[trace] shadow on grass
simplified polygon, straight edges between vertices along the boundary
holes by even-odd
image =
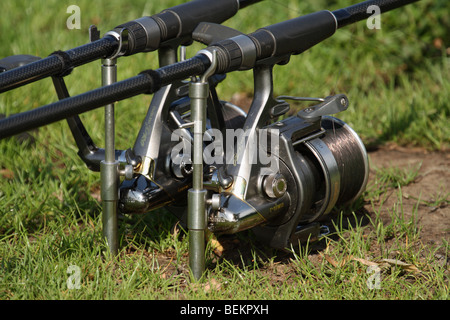
[[[327,244],[325,239],[303,244],[299,247],[294,247],[287,250],[278,250],[270,247],[260,242],[251,229],[230,235],[221,235],[216,238],[224,249],[218,254],[211,254],[207,259],[207,269],[214,269],[220,263],[225,261],[237,268],[245,270],[263,266],[269,263],[289,264],[300,251],[305,255],[317,254],[326,248]],[[186,236],[186,228],[178,229],[174,235],[174,227],[178,221],[176,217],[164,208],[142,215],[135,215],[123,217],[119,220],[119,238],[121,239],[120,248],[128,247],[145,248],[145,250],[156,250],[162,254],[174,245],[174,241],[184,241]],[[353,208],[334,210],[324,220],[320,221],[322,225],[327,226],[330,232],[326,238],[339,241],[338,233],[364,226],[370,223],[369,214],[363,207],[364,203],[361,201]]]
[[[166,246],[165,243],[173,236],[173,229],[177,222],[177,220],[175,216],[166,210],[162,209],[158,209],[148,213],[133,215],[119,216],[119,239],[121,239],[120,248],[122,248],[130,244],[138,247],[143,246],[149,246],[156,249],[161,249]]]
[[[370,152],[378,149],[382,145],[386,144],[387,142],[395,140],[396,137],[405,133],[411,125],[413,123],[419,120],[420,114],[413,103],[410,108],[405,112],[398,112],[392,111],[392,112],[387,120],[383,125],[383,131],[380,135],[365,142],[366,149]]]
[[[301,250],[302,255],[313,255],[325,250],[327,246],[327,242],[324,238],[308,243],[303,243],[299,246],[293,247],[287,250],[278,250],[267,246],[258,241],[250,229],[234,235],[228,235],[219,237],[219,241],[224,248],[224,250],[218,261],[225,259],[236,267],[243,269],[256,266],[261,266],[269,262],[287,264],[291,262]],[[322,225],[328,227],[329,231],[327,238],[335,241],[339,241],[338,233],[353,230],[356,228],[365,226],[370,223],[369,213],[363,206],[362,200],[361,205],[356,209],[342,209],[331,212],[324,220],[320,221]]]

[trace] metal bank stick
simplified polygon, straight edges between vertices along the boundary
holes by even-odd
[[[207,192],[203,187],[203,138],[206,128],[206,107],[209,90],[208,78],[214,74],[216,67],[216,51],[213,52],[211,65],[207,71],[203,74],[199,81],[192,80],[189,85],[189,94],[191,105],[191,120],[193,123],[194,143],[193,150],[193,181],[192,188],[188,190],[188,215],[189,245],[189,263],[192,274],[197,281],[201,278],[205,269],[205,232],[207,224],[206,205],[206,196]]]

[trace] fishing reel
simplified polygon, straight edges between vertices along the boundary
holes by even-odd
[[[191,153],[193,141],[190,98],[188,97],[187,82],[177,82],[164,88],[160,92],[156,93],[140,131],[133,149],[129,149],[130,159],[134,159],[131,171],[134,172],[133,176],[123,181],[119,189],[119,210],[126,214],[143,214],[164,206],[185,224],[187,217],[187,191],[192,184],[192,176],[193,170]],[[225,79],[225,75],[215,75],[209,80],[210,92],[207,104],[208,117],[206,126],[208,130],[214,128],[223,132],[227,129],[242,127],[246,114],[242,109],[232,103],[219,100],[215,91],[216,85]],[[213,140],[209,135],[205,134],[206,139]],[[131,161],[124,161],[125,166],[129,165]]]
[[[213,131],[215,121],[208,118],[204,139],[205,164],[203,185],[206,191],[207,228],[215,234],[233,234],[251,228],[259,240],[274,248],[283,249],[317,238],[325,232],[320,222],[336,206],[350,204],[362,194],[367,182],[369,170],[366,149],[354,130],[341,120],[330,115],[346,110],[349,104],[346,95],[338,95],[318,100],[319,104],[302,110],[295,115],[278,121],[269,121],[268,125],[253,130],[254,120],[237,106],[218,100],[213,93],[208,102],[208,110],[217,109],[224,120],[221,130]],[[171,104],[170,118],[162,127],[161,143],[157,146],[160,157],[154,163],[158,166],[147,165],[148,169],[129,180],[125,180],[120,187],[119,209],[124,213],[144,213],[163,206],[167,207],[185,226],[187,222],[187,192],[192,184],[192,160],[190,152],[193,137],[190,128],[190,101],[185,97]],[[290,107],[283,99],[307,100],[311,98],[279,97],[265,102],[262,109],[279,110],[285,113]],[[232,132],[223,139],[222,132]],[[250,110],[259,108],[255,104]],[[272,118],[278,118],[281,114],[276,114]]]
[[[273,98],[273,69],[275,65],[285,63],[285,56],[279,56],[264,60],[253,67],[254,85],[254,98],[247,115],[239,107],[219,99],[215,90],[216,86],[225,79],[225,75],[217,74],[209,78],[209,92],[206,103],[206,123],[203,135],[203,160],[202,185],[205,190],[206,225],[209,230],[216,234],[232,234],[251,228],[260,240],[274,248],[283,249],[320,236],[324,231],[320,222],[334,207],[351,203],[360,196],[366,185],[369,171],[366,149],[358,136],[345,122],[331,116],[348,108],[348,98],[342,94],[319,99],[282,96]],[[194,98],[190,96],[187,82],[175,82],[156,93],[132,151],[142,160],[135,170],[136,174],[133,179],[124,181],[120,187],[119,209],[124,213],[144,213],[163,206],[176,215],[181,222],[187,225],[188,191],[192,186],[193,166],[192,148],[194,139],[193,129],[194,123],[191,112]],[[194,31],[194,38],[219,38],[221,33],[232,35],[234,31],[219,25],[207,24],[208,28],[201,26]],[[286,100],[313,100],[319,103],[300,111],[294,116],[284,118],[290,107]]]
[[[345,95],[337,95],[325,99],[318,105],[304,109],[296,115],[273,123],[259,130],[258,142],[267,139],[261,135],[270,135],[271,143],[264,151],[271,159],[269,166],[258,163],[251,166],[250,173],[246,175],[247,180],[243,177],[248,166],[241,166],[238,171],[235,165],[227,166],[225,172],[230,172],[235,182],[227,189],[214,195],[209,210],[209,229],[216,233],[233,233],[252,228],[258,239],[274,248],[283,249],[298,245],[308,240],[316,239],[325,232],[320,222],[334,207],[350,204],[361,195],[367,183],[369,167],[365,147],[355,131],[342,121],[329,115],[345,110],[349,104]]]

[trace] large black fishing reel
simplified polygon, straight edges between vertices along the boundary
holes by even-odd
[[[273,160],[268,166],[258,163],[251,166],[250,173],[243,178],[249,167],[245,164],[237,170],[236,166],[228,165],[222,172],[231,182],[227,188],[220,188],[213,191],[218,193],[213,194],[208,216],[208,228],[215,233],[233,233],[252,228],[259,239],[271,246],[280,249],[290,248],[306,241],[317,239],[324,231],[320,222],[335,206],[348,205],[360,196],[366,185],[368,177],[368,163],[366,149],[358,136],[345,122],[330,116],[316,116],[312,118],[304,118],[304,110],[297,115],[273,123],[259,131],[265,135],[270,135],[267,140],[279,140],[274,145],[275,149],[268,148],[264,150]],[[332,98],[334,103],[341,100],[348,102],[342,94]],[[255,151],[260,155],[262,146],[258,145]],[[258,140],[265,139],[260,136]]]

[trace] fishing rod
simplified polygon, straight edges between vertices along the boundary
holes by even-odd
[[[74,68],[101,58],[116,58],[122,56],[130,56],[138,53],[155,51],[175,38],[181,44],[191,42],[191,33],[200,22],[207,22],[221,23],[235,15],[238,10],[263,0],[194,0],[165,10],[152,16],[147,16],[122,24],[105,34],[102,38],[81,46],[65,51],[56,51],[45,58],[11,70],[0,73],[0,93],[31,83],[50,76],[67,76]]]
[[[141,94],[152,94],[162,87],[176,81],[204,73],[211,64],[212,51],[216,51],[217,57],[216,73],[226,73],[238,70],[250,69],[262,61],[269,58],[283,60],[286,56],[299,54],[333,35],[337,29],[364,19],[368,18],[367,8],[372,5],[377,5],[383,13],[414,2],[419,0],[371,0],[333,11],[320,11],[262,28],[247,35],[243,34],[217,42],[202,50],[195,56],[186,60],[154,70],[147,70],[134,77],[72,97],[0,120],[0,139],[4,138],[42,126],[119,101]]]

